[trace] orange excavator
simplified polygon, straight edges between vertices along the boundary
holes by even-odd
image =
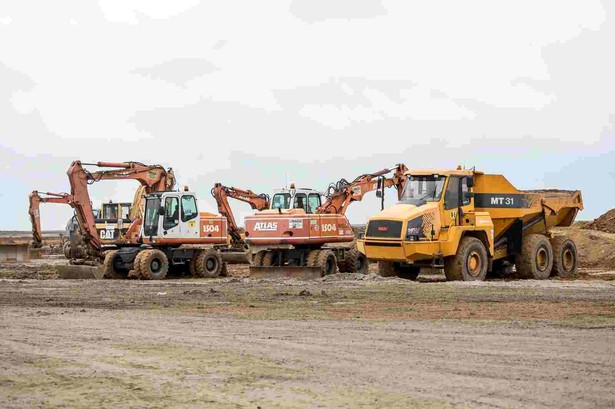
[[[218,212],[222,215],[226,217],[228,224],[228,233],[231,239],[231,251],[244,251],[248,250],[248,246],[241,234],[241,230],[238,226],[228,200],[229,197],[249,204],[253,210],[261,211],[269,208],[270,204],[270,197],[266,194],[257,194],[250,190],[245,190],[233,187],[229,187],[225,186],[217,182],[210,192],[215,199],[218,207]]]
[[[407,170],[405,165],[399,164],[394,167],[357,177],[351,182],[343,179],[329,186],[325,203],[318,207],[315,213],[309,213],[310,209],[309,205],[284,210],[279,208],[262,211],[245,219],[246,227],[246,240],[255,254],[250,271],[251,276],[291,276],[309,278],[335,273],[336,271],[366,273],[368,266],[367,259],[359,252],[354,244],[354,233],[345,213],[351,203],[362,200],[366,193],[376,190],[378,197],[384,200],[384,188],[394,187],[400,197],[405,181],[404,174]],[[293,197],[296,193],[291,185],[290,197]],[[385,176],[393,171],[392,177]]]
[[[175,179],[172,169],[165,170],[161,165],[146,165],[136,162],[113,163],[107,162],[98,162],[94,164],[85,164],[79,161],[73,161],[67,173],[71,189],[71,194],[32,191],[29,200],[30,204],[29,213],[32,225],[33,237],[33,247],[40,247],[42,240],[40,221],[40,203],[61,203],[70,205],[74,210],[78,222],[80,235],[71,244],[71,257],[84,259],[95,262],[102,259],[102,245],[117,245],[135,243],[140,230],[142,213],[142,196],[148,193],[173,189]],[[91,203],[87,186],[101,180],[138,180],[141,184],[135,195],[129,216],[126,220],[119,214],[112,220],[105,219],[103,224],[97,222]],[[101,168],[115,168],[93,172],[85,169],[82,165],[94,165]],[[124,221],[128,224],[127,228],[123,227]]]

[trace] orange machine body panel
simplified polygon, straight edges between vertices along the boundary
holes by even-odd
[[[278,245],[282,244],[299,245],[321,245],[326,243],[343,242],[353,242],[354,234],[348,219],[344,215],[336,214],[309,214],[300,209],[279,212],[274,210],[265,211],[245,218],[246,235],[246,241],[252,245]]]

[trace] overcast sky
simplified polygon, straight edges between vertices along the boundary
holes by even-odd
[[[26,198],[31,190],[69,191],[66,171],[71,160],[136,161],[174,167],[180,183],[196,191],[205,210],[216,211],[209,191],[215,182],[266,192],[285,184],[287,171],[298,185],[325,189],[328,183],[403,162],[409,167],[475,167],[490,173],[503,173],[519,188],[562,188],[583,190],[586,208],[579,218],[592,220],[615,204],[615,1],[384,1],[366,0],[204,1],[190,0],[44,1],[5,0],[0,3],[0,193],[2,204],[1,229],[29,229]],[[98,182],[90,190],[96,204],[110,199],[130,201],[137,183]],[[72,211],[63,205],[42,205],[43,229],[62,228]],[[380,206],[373,196],[347,211],[352,223],[364,223]],[[238,217],[253,213],[246,204],[232,203]]]

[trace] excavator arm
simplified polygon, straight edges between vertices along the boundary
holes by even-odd
[[[138,180],[144,189],[136,192],[135,199],[138,209],[142,194],[147,194],[156,191],[170,190],[174,187],[175,179],[172,169],[165,170],[161,165],[146,165],[136,162],[127,162],[119,163],[107,162],[85,163],[73,161],[67,172],[71,188],[70,203],[75,210],[81,233],[84,238],[96,255],[100,255],[101,243],[96,231],[95,221],[88,189],[88,185],[103,180]],[[83,167],[83,165],[92,165],[101,168],[111,168],[113,169],[91,172]],[[133,225],[140,225],[141,219],[133,220]]]
[[[327,193],[327,201],[319,208],[317,212],[323,214],[345,214],[349,205],[353,202],[362,200],[363,196],[367,193],[374,190],[383,190],[390,187],[395,187],[400,199],[405,182],[404,172],[408,170],[404,164],[398,164],[393,168],[387,168],[374,173],[361,175],[351,182],[349,182],[344,178],[335,183],[330,184]],[[394,171],[394,174],[390,177],[384,176]]]
[[[269,208],[269,196],[265,194],[257,194],[249,190],[244,190],[233,187],[224,186],[220,183],[216,183],[211,192],[217,203],[219,213],[227,218],[228,224],[228,230],[232,243],[233,247],[244,247],[245,243],[240,234],[239,228],[237,224],[228,200],[229,197],[249,204],[252,209],[260,211]]]
[[[39,192],[35,190],[29,195],[29,214],[32,226],[33,241],[30,245],[34,248],[40,248],[42,245],[42,233],[40,219],[40,203],[53,203],[70,204],[72,201],[72,197],[66,193]],[[41,196],[42,194],[46,196]]]

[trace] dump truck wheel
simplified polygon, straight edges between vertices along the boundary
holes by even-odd
[[[265,257],[266,251],[262,250],[255,254],[252,261],[252,265],[258,267],[258,266],[262,266],[264,255]]]
[[[468,281],[482,281],[486,278],[488,266],[488,259],[487,252],[483,243],[478,239],[474,237],[464,237],[459,244],[456,255],[445,260],[445,274],[448,281],[455,281],[459,280]]]
[[[320,250],[311,250],[308,254],[306,262],[307,267],[316,267],[318,262],[318,256],[320,252]]]
[[[329,275],[337,273],[337,259],[334,252],[330,250],[321,250],[318,255],[316,266],[320,267],[322,271],[323,275]]]
[[[395,268],[397,268],[397,276],[401,278],[409,280],[416,281],[421,269],[419,266],[413,265],[399,265]]]
[[[279,261],[280,253],[275,251],[267,251],[263,257],[262,264],[265,267],[277,266],[281,265]]]
[[[221,256],[219,252],[215,250],[207,250],[199,252],[196,258],[196,262],[195,271],[197,277],[214,278],[219,276],[222,270],[223,264]]]
[[[108,251],[105,255],[103,266],[103,278],[108,279],[118,279],[125,278],[125,275],[118,271],[116,267],[115,261],[118,250],[111,250],[113,251]]]
[[[523,237],[521,253],[517,258],[516,263],[516,269],[518,274],[521,278],[532,279],[548,279],[551,273],[553,265],[553,250],[550,242],[545,236],[538,234],[531,234]]]
[[[140,271],[142,279],[161,280],[165,278],[169,267],[169,262],[165,254],[160,250],[144,250],[140,260]]]
[[[65,258],[70,259],[71,257],[70,241],[65,241],[63,245],[63,253],[65,257]]]
[[[384,277],[388,277],[397,276],[397,271],[394,262],[386,261],[378,261],[378,272],[380,276]]]
[[[359,252],[357,248],[353,248],[346,251],[344,260],[338,262],[339,271],[341,272],[356,273],[363,274],[367,273],[368,267],[368,261],[365,255]]]
[[[553,253],[553,266],[551,276],[569,277],[574,275],[577,271],[578,257],[575,243],[570,239],[564,236],[555,236],[551,242]]]

